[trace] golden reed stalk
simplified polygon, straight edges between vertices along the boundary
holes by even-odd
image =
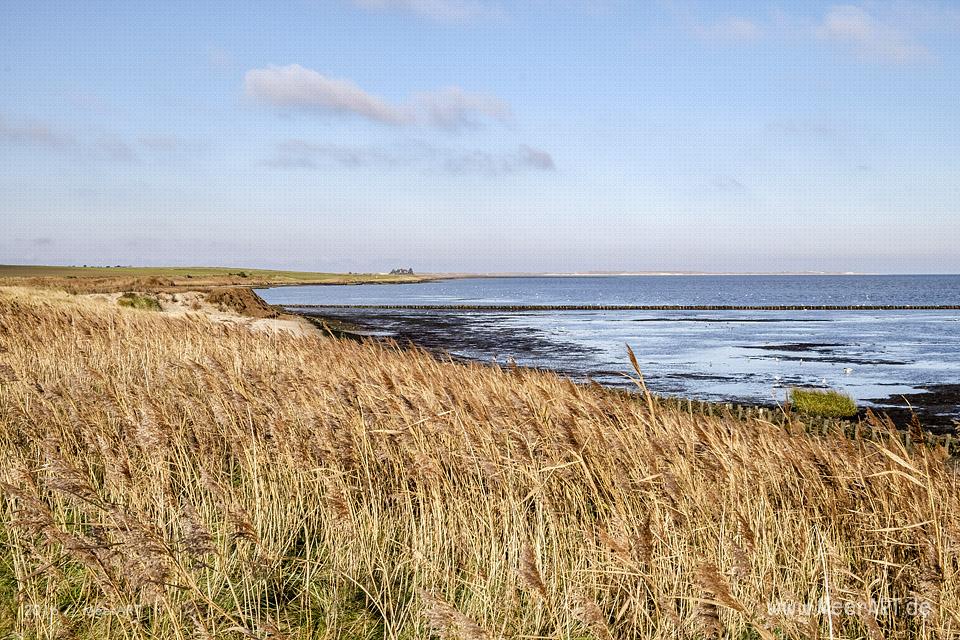
[[[647,396],[631,396],[576,385],[550,373],[443,362],[423,352],[382,344],[258,332],[213,323],[206,318],[122,309],[62,293],[0,288],[0,636],[112,638],[528,638],[827,637],[939,638],[960,631],[960,489],[955,465],[942,449],[793,433],[769,422],[691,415]]]

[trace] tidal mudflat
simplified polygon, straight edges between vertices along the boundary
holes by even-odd
[[[625,346],[633,347],[652,390],[666,395],[770,405],[784,400],[789,387],[837,388],[853,396],[861,405],[896,410],[914,407],[930,425],[949,426],[958,415],[956,384],[960,377],[960,314],[954,310],[641,311],[637,310],[518,311],[482,310],[482,306],[590,304],[873,305],[948,305],[960,300],[959,276],[736,276],[692,276],[688,277],[526,278],[460,280],[389,287],[293,287],[260,291],[266,300],[309,315],[349,325],[362,334],[390,337],[462,358],[550,369],[580,380],[590,379],[611,386],[628,384],[623,375],[629,372]],[[300,308],[297,304],[332,305],[450,305],[448,309]],[[461,304],[479,307],[468,310],[452,308]]]

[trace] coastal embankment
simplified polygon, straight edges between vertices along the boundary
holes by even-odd
[[[253,287],[304,285],[369,284],[382,283],[396,284],[421,282],[448,277],[440,275],[357,273],[348,274],[217,267],[128,267],[120,265],[113,267],[8,265],[0,265],[0,286],[23,286],[62,290],[74,293],[107,293],[129,291],[164,292],[208,291],[215,288],[228,286]]]

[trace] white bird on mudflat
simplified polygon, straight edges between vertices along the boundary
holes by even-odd
[[[843,369],[843,371],[845,375],[849,375],[852,374],[853,369],[851,367],[847,367]]]

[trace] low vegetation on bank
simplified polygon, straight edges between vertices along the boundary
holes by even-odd
[[[790,392],[790,403],[793,408],[803,414],[822,417],[840,418],[856,416],[858,409],[855,400],[848,395],[832,390],[793,388]]]
[[[472,640],[507,638],[938,638],[960,630],[960,488],[955,467],[942,448],[814,435],[762,420],[696,415],[654,400],[577,385],[549,373],[443,362],[425,353],[382,344],[254,331],[197,316],[143,313],[63,293],[0,290],[0,636],[115,638],[460,638]]]

